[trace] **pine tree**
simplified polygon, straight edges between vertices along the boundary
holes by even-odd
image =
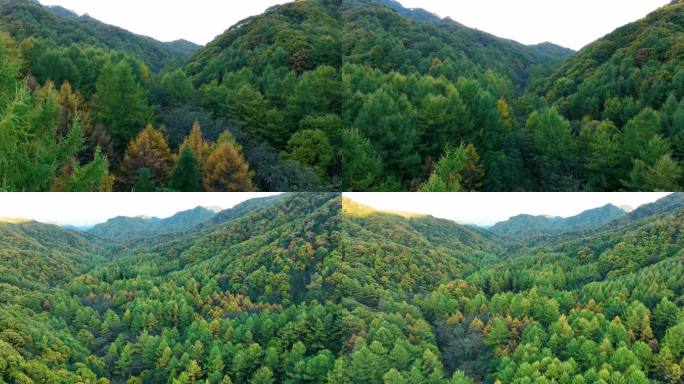
[[[472,191],[480,188],[482,179],[484,175],[484,171],[482,167],[479,163],[479,156],[474,147],[470,144],[466,146],[462,144],[457,150],[448,150],[436,165],[435,170],[428,181],[421,186],[420,190],[424,192],[456,192],[464,190]]]
[[[148,168],[153,174],[156,185],[161,185],[169,173],[173,164],[173,156],[161,131],[157,130],[150,124],[133,140],[130,143],[120,167],[121,178],[120,181],[129,189],[138,177],[140,168]]]
[[[114,179],[109,173],[109,163],[106,157],[101,154],[98,147],[92,161],[86,165],[81,166],[74,160],[72,164],[66,168],[70,169],[63,176],[56,179],[52,187],[52,191],[78,192],[111,192],[113,187]]]
[[[260,367],[255,373],[250,381],[250,384],[272,384],[276,381],[273,376],[273,373],[270,368],[266,367]]]
[[[239,148],[231,137],[224,135],[224,138],[220,138],[215,145],[213,150],[208,158],[204,168],[203,183],[204,189],[211,192],[226,191],[232,192],[253,190],[253,186],[248,164],[241,155]]]
[[[199,122],[195,121],[193,125],[192,129],[190,133],[185,139],[182,146],[189,146],[195,158],[200,165],[203,166],[211,150],[210,146],[207,142],[202,136],[201,127]]]
[[[169,178],[168,186],[174,190],[186,192],[197,192],[202,191],[201,182],[202,172],[199,164],[195,158],[192,151],[189,146],[184,146],[177,162]]]
[[[149,110],[143,89],[137,81],[128,63],[123,61],[117,64],[112,63],[105,65],[96,84],[96,94],[93,100],[93,117],[95,122],[104,125],[114,141],[116,148],[122,149],[147,122],[149,115]]]

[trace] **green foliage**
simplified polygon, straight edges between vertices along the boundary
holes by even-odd
[[[171,43],[164,43],[142,36],[134,34],[117,27],[105,24],[86,15],[81,17],[61,7],[54,7],[46,8],[35,2],[28,0],[4,1],[0,4],[0,23],[5,31],[11,33],[16,39],[21,40],[32,37],[49,40],[62,47],[68,47],[73,44],[79,44],[113,50],[122,51],[136,56],[148,62],[156,70],[161,69],[166,63],[183,60],[190,56],[192,50],[197,49],[197,46],[189,47],[189,51],[183,52]],[[55,57],[60,60],[66,57]],[[85,68],[77,67],[79,71]]]
[[[178,191],[187,192],[198,192],[202,191],[201,182],[202,175],[201,168],[194,156],[192,151],[189,146],[184,146],[175,166],[170,175],[169,178],[168,186]]]
[[[96,92],[93,102],[94,121],[103,125],[113,139],[118,149],[124,148],[149,121],[149,108],[146,103],[143,90],[136,80],[129,66],[125,63],[106,65],[96,83]]]
[[[120,169],[126,145],[148,122],[165,127],[170,146],[175,152],[195,120],[201,123],[208,141],[229,130],[243,148],[243,155],[254,172],[253,184],[263,190],[417,190],[431,182],[434,165],[462,143],[470,143],[481,165],[470,169],[460,188],[466,190],[503,191],[556,191],[681,190],[683,181],[681,166],[684,156],[684,72],[681,68],[681,3],[662,7],[645,18],[622,27],[576,53],[547,43],[530,47],[484,33],[418,9],[408,9],[391,0],[308,0],[282,4],[233,26],[184,62],[178,62],[199,48],[183,41],[166,44],[131,34],[59,8],[47,8],[27,0],[0,3],[2,27],[19,41],[19,48],[4,47],[0,83],[7,90],[68,81],[80,98],[85,148],[78,152],[78,165],[83,167],[99,147],[113,169]],[[30,189],[54,189],[49,179],[64,180],[59,171],[68,168],[63,161],[55,170],[35,170],[40,185],[21,186]],[[0,95],[1,118],[16,92]],[[133,180],[117,181],[114,188],[128,191]],[[2,189],[16,189],[19,183],[8,179]],[[169,187],[157,176],[154,190]],[[455,187],[440,185],[431,189],[448,190]]]
[[[470,190],[474,190],[477,186],[483,175],[483,171],[479,163],[479,158],[472,145],[464,146],[463,144],[453,151],[448,151],[439,161],[435,167],[436,169],[428,181],[420,188],[421,192],[459,192],[465,189]]]
[[[208,219],[200,209],[181,213],[169,219],[118,218],[85,234],[37,223],[0,223],[0,377],[5,381],[191,383],[437,383],[516,382],[533,376],[541,381],[594,382],[599,374],[609,383],[677,382],[681,377],[681,361],[684,356],[682,239],[677,226],[684,216],[681,195],[675,195],[626,218],[582,232],[573,229],[532,242],[503,239],[487,231],[429,217],[377,212],[334,194],[299,193],[248,202]],[[171,232],[144,231],[147,227],[176,228]],[[122,230],[139,228],[137,236]]]

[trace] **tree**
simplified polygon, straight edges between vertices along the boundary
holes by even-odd
[[[131,140],[148,121],[150,112],[143,89],[137,81],[128,63],[122,61],[118,63],[110,63],[104,66],[96,84],[96,94],[93,100],[93,118],[95,122],[104,125],[114,141],[116,149],[121,150]]]
[[[653,311],[653,322],[652,320],[655,335],[659,338],[662,337],[667,329],[673,326],[677,323],[679,316],[679,311],[676,305],[670,301],[669,301],[667,297],[663,297]]]
[[[386,174],[394,176],[403,181],[412,180],[419,172],[421,159],[417,149],[418,135],[409,115],[413,111],[411,106],[406,99],[394,94],[392,90],[385,87],[367,97],[353,124],[362,134],[370,140],[378,151],[383,160],[384,170]]]
[[[528,165],[532,170],[540,189],[544,190],[555,191],[575,190],[579,189],[579,181],[578,169],[580,157],[577,140],[573,135],[570,124],[554,107],[538,112],[532,112],[526,124],[526,134],[529,140],[531,160]]]
[[[601,122],[591,122],[584,125],[580,136],[586,144],[588,156],[585,167],[587,172],[587,185],[592,190],[599,190],[603,191],[618,190],[622,186],[622,182],[627,176],[620,171],[623,167],[618,151],[620,131],[614,123],[610,121],[605,121]]]
[[[139,174],[141,168],[148,168],[153,175],[154,179],[156,185],[162,185],[173,165],[173,156],[161,131],[156,129],[150,123],[146,128],[138,134],[136,138],[130,142],[123,160],[120,166],[121,177],[119,181],[130,190]]]
[[[250,384],[273,384],[275,381],[273,374],[269,367],[263,367],[260,368],[255,372],[250,381]]]
[[[111,192],[113,187],[114,179],[109,173],[109,163],[106,157],[101,154],[99,148],[97,148],[92,162],[82,167],[74,161],[69,167],[71,170],[56,180],[52,187],[53,191],[78,192]]]
[[[505,322],[502,317],[498,317],[491,321],[491,328],[484,342],[488,345],[496,347],[500,347],[504,345],[508,342],[509,336],[509,331],[507,326]]]
[[[161,85],[164,95],[164,101],[170,105],[181,104],[186,103],[194,98],[194,90],[191,79],[180,68],[163,75],[161,81]]]
[[[269,109],[268,102],[258,90],[246,83],[229,96],[228,105],[228,116],[255,137],[259,137],[267,140],[271,143],[277,146],[281,146],[285,141],[288,136],[288,131],[284,124],[282,114],[276,109]]]
[[[193,125],[192,129],[190,133],[184,140],[181,147],[189,146],[195,158],[200,165],[203,166],[211,150],[210,146],[207,142],[202,136],[201,127],[198,121],[195,121]]]
[[[83,145],[83,139],[81,125],[77,118],[72,123],[68,131],[63,135],[58,132],[58,123],[61,110],[53,84],[49,82],[32,95],[23,87],[10,91],[14,98],[5,107],[0,114],[0,188],[15,191],[36,191],[49,190],[52,182],[58,171],[67,169]]]
[[[341,135],[341,143],[339,148],[340,154],[342,186],[344,190],[355,191],[367,191],[374,190],[378,185],[382,170],[382,161],[379,155],[377,154],[369,140],[362,135],[358,129],[345,129]]]
[[[194,156],[192,151],[189,146],[183,146],[178,160],[169,178],[168,186],[178,191],[189,192],[197,192],[202,191],[201,183],[202,173],[200,166]]]
[[[207,159],[204,169],[203,182],[204,189],[211,192],[222,191],[228,191],[232,192],[243,191],[249,191],[253,189],[252,176],[247,163],[242,156],[229,134],[227,138],[221,139],[214,145],[214,148]]]
[[[318,174],[322,177],[326,177],[329,168],[333,159],[333,151],[328,138],[324,132],[319,130],[301,130],[294,134],[287,143],[288,152],[288,156],[300,162],[301,164],[309,166],[317,170]]]
[[[135,182],[132,188],[132,192],[153,192],[157,191],[157,185],[155,181],[155,177],[154,173],[151,169],[146,167],[143,167],[137,170],[137,177],[135,178]]]
[[[627,185],[631,190],[640,191],[676,191],[681,190],[680,183],[682,172],[681,168],[678,163],[671,158],[670,154],[666,154],[661,157],[652,165],[647,164],[644,160],[640,159],[635,160],[633,169],[630,175],[630,179]]]
[[[481,186],[481,181],[485,171],[479,163],[479,157],[473,145],[471,144],[465,145],[461,144],[455,151],[448,150],[436,165],[435,170],[428,181],[420,187],[421,192],[453,192],[465,190],[475,190]]]

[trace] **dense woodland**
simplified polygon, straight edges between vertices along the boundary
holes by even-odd
[[[6,146],[0,154],[1,189],[10,190],[231,191],[254,190],[343,190],[506,191],[529,190],[679,190],[684,183],[680,162],[684,153],[684,72],[681,65],[684,4],[676,0],[645,18],[621,28],[576,53],[549,43],[527,46],[466,27],[450,19],[441,19],[423,10],[410,10],[391,0],[302,0],[277,6],[233,26],[203,48],[184,41],[161,43],[59,8],[46,8],[31,0],[1,0],[0,19],[2,61],[0,65],[0,133]]]
[[[383,214],[332,194],[299,193],[244,203],[172,236],[145,234],[147,240],[97,236],[91,232],[76,232],[34,222],[0,223],[0,382],[15,383],[414,383],[421,384],[516,383],[679,384],[684,376],[684,262],[681,223],[684,218],[684,196],[674,195],[602,224],[599,214],[577,227],[551,235],[501,237],[489,231],[426,216]]]

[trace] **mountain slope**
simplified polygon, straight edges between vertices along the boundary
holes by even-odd
[[[336,0],[307,0],[288,3],[268,9],[264,14],[246,19],[233,26],[193,56],[187,66],[188,70],[199,84],[222,79],[225,74],[247,68],[259,75],[268,65],[273,69],[285,68],[300,73],[306,70],[311,70],[321,65],[340,66],[339,51],[336,47],[339,34],[339,23],[337,19],[338,5]]]
[[[680,373],[684,330],[684,239],[680,232],[684,209],[665,211],[616,227],[607,225],[561,240],[549,238],[545,243],[510,249],[502,239],[488,232],[421,215],[381,213],[331,193],[286,194],[226,222],[132,248],[110,249],[115,255],[50,288],[40,285],[19,287],[0,283],[0,346],[4,360],[13,362],[0,367],[0,379],[6,382],[111,382],[164,383],[170,381],[224,383],[428,383],[523,382],[531,376],[552,383],[561,373],[571,382],[592,382],[600,371],[608,384],[669,382]],[[66,250],[58,240],[42,252]],[[8,248],[8,238],[0,236],[0,249]],[[49,240],[75,233],[61,230]]]
[[[90,45],[107,49],[127,52],[144,60],[153,70],[158,71],[168,62],[185,60],[193,50],[178,44],[166,44],[145,36],[136,35],[121,28],[105,24],[87,15],[79,16],[63,7],[44,7],[32,0],[0,0],[0,29],[9,33],[18,41],[31,37],[47,39],[65,47],[74,44]]]
[[[449,59],[455,66],[457,73],[472,76],[480,76],[487,69],[492,69],[499,73],[509,77],[519,85],[525,84],[534,66],[542,67],[557,64],[568,55],[567,51],[542,50],[497,37],[465,26],[449,19],[442,20],[426,11],[418,9],[406,9],[395,1],[349,0],[343,2],[342,12],[345,28],[343,44],[345,62],[349,63],[370,65],[385,71],[395,70],[406,73],[416,70],[422,73],[428,73],[436,58],[442,61]]]
[[[56,226],[29,221],[23,222],[16,221],[12,222],[0,222],[0,284],[7,284],[22,288],[30,288],[54,286],[64,283],[102,259],[102,244],[98,239],[83,233],[65,230]]]
[[[678,99],[684,96],[684,70],[682,70],[682,58],[684,47],[681,42],[684,31],[684,3],[674,2],[655,11],[641,20],[624,26],[584,48],[564,63],[549,77],[537,87],[536,91],[557,105],[566,117],[575,120],[579,120],[588,115],[595,119],[611,118],[619,127],[630,119],[644,107],[659,109],[672,91]]]
[[[575,216],[566,218],[542,216],[520,215],[513,217],[508,220],[495,224],[489,230],[497,235],[513,239],[522,240],[541,235],[546,235],[558,233],[565,231],[578,230],[585,230],[603,225],[626,215],[624,210],[611,204],[606,205],[606,206],[585,211]]]
[[[397,214],[378,212],[346,198],[343,203],[340,249],[345,270],[353,271],[353,275],[349,275],[339,283],[344,291],[361,302],[371,305],[377,304],[378,296],[366,296],[372,291],[377,295],[387,295],[405,299],[418,292],[433,289],[438,284],[463,275],[487,257],[501,251],[499,240],[489,233],[448,221],[425,216],[401,216]]]
[[[216,212],[203,207],[198,207],[191,210],[179,212],[168,218],[162,219],[156,218],[132,217],[119,217],[111,219],[104,223],[96,225],[91,229],[88,232],[101,238],[119,241],[125,241],[137,238],[148,237],[163,234],[167,234],[189,230],[206,221],[216,216]]]

